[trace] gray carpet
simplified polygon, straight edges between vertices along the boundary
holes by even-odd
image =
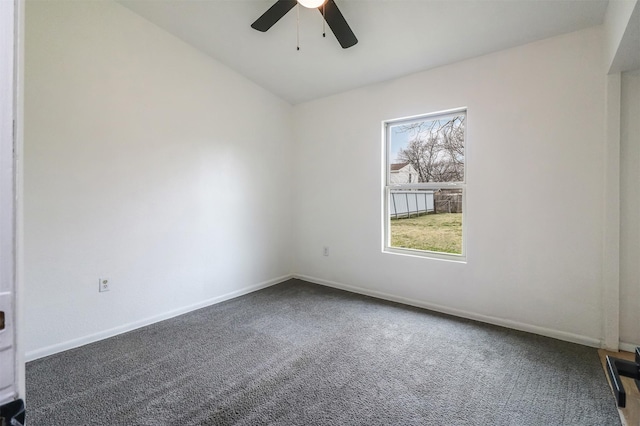
[[[620,420],[595,349],[499,327],[485,325],[299,281],[294,280],[106,340],[31,362],[27,366],[28,425],[222,425],[226,424],[337,425],[620,425]]]

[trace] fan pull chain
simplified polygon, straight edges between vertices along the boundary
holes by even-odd
[[[326,1],[325,1],[322,6],[323,24],[323,37],[326,37],[326,31],[325,27],[326,23],[325,8]]]
[[[299,11],[300,5],[298,4],[296,4],[297,19],[296,23],[297,37],[297,51],[301,50],[300,49],[300,35],[299,26],[300,16]]]

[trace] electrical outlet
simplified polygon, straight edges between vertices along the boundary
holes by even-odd
[[[110,284],[108,280],[109,279],[100,278],[99,281],[99,292],[105,292],[110,290]]]
[[[325,256],[329,256],[329,247],[327,246],[326,245],[323,249],[323,255]]]

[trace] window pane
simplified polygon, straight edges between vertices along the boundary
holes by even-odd
[[[411,190],[401,190],[391,189],[389,193],[390,247],[456,254],[462,255],[462,208],[463,188],[440,188],[439,189]]]
[[[389,184],[395,184],[437,182],[464,182],[464,161],[465,129],[466,115],[462,113],[451,115],[411,122],[389,125]]]

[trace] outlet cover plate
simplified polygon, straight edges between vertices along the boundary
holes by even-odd
[[[104,278],[100,278],[99,281],[99,292],[105,292],[110,290],[110,285],[109,280]]]

